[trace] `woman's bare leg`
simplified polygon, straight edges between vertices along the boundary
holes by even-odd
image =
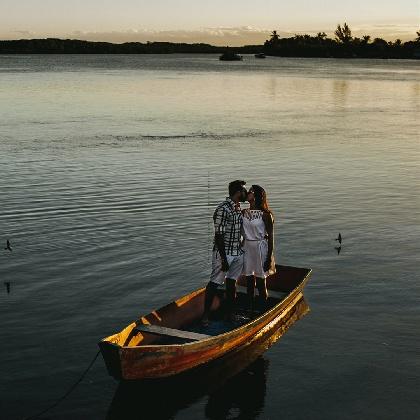
[[[226,278],[225,282],[226,284],[226,293],[227,313],[227,317],[229,320],[233,320],[234,316],[235,303],[236,297],[236,279]]]
[[[268,298],[268,294],[266,286],[266,282],[265,278],[256,278],[256,286],[258,290],[260,299],[262,302],[266,302],[267,298]]]
[[[252,311],[254,307],[255,285],[255,277],[253,276],[248,276],[246,277],[247,291],[247,295],[248,297],[250,310]]]

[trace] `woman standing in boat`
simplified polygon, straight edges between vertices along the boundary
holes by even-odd
[[[273,229],[273,215],[268,205],[266,192],[260,185],[252,185],[248,192],[248,201],[251,206],[243,211],[243,234],[244,242],[243,246],[244,254],[244,269],[243,273],[246,277],[247,281],[247,291],[251,304],[251,309],[253,306],[255,285],[257,288],[261,299],[265,301],[268,297],[266,285],[266,277],[275,272],[275,265],[273,253],[274,244]]]

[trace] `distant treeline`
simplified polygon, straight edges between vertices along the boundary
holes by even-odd
[[[221,53],[226,51],[226,47],[214,46],[202,43],[189,44],[185,43],[155,42],[139,43],[141,42],[131,42],[119,44],[104,42],[95,42],[79,40],[48,38],[46,39],[40,39],[0,41],[0,54],[157,54],[180,53]],[[232,50],[244,53],[251,53],[262,50],[262,45],[258,46],[249,46],[234,48]]]
[[[264,47],[264,52],[268,55],[294,57],[326,57],[349,58],[415,58],[420,59],[420,31],[416,33],[417,39],[403,43],[400,39],[393,41],[387,41],[381,38],[377,38],[371,39],[371,36],[365,35],[360,38],[352,36],[352,32],[346,22],[344,25],[338,25],[335,31],[335,39],[328,38],[325,32],[321,32],[314,36],[306,35],[297,35],[287,38],[280,38],[276,31],[272,32],[270,39],[265,42]]]
[[[404,43],[400,40],[389,41],[379,38],[372,39],[369,35],[354,38],[348,24],[337,26],[334,39],[328,38],[325,33],[321,32],[314,36],[308,35],[297,35],[287,38],[281,38],[275,30],[263,45],[249,45],[241,47],[230,47],[230,51],[241,54],[252,54],[264,52],[266,55],[292,57],[326,57],[349,58],[415,58],[420,59],[420,31],[416,33],[417,37],[413,40]],[[180,53],[224,53],[228,47],[214,46],[202,43],[189,44],[185,43],[155,42],[142,43],[138,42],[131,42],[120,44],[116,44],[105,42],[93,42],[89,41],[51,38],[43,39],[20,40],[0,41],[0,54],[157,54]]]

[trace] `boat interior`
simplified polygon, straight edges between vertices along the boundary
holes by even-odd
[[[268,299],[264,301],[258,297],[257,289],[255,292],[255,297],[251,306],[251,301],[247,294],[246,279],[242,278],[238,280],[237,289],[237,295],[234,308],[234,316],[227,319],[226,312],[225,288],[220,286],[213,302],[209,324],[202,324],[201,319],[203,314],[205,290],[204,288],[195,291],[173,302],[142,317],[128,326],[118,333],[102,340],[115,345],[133,347],[151,345],[166,345],[183,344],[209,338],[236,329],[258,317],[279,303],[293,290],[303,282],[310,270],[306,269],[283,266],[278,265],[276,273],[267,278]]]

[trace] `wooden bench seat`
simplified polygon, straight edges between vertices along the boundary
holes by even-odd
[[[201,334],[193,332],[176,329],[155,325],[138,324],[134,329],[134,331],[139,332],[143,332],[155,334],[180,338],[187,339],[193,341],[197,341],[205,339],[212,337],[211,335]]]

